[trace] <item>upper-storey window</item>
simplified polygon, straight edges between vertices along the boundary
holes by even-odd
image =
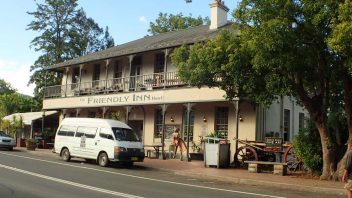
[[[156,53],[155,60],[154,73],[159,73],[164,72],[165,58],[165,57],[164,53],[158,53],[157,55]]]
[[[142,58],[141,56],[137,56],[133,58],[131,67],[130,76],[135,76],[140,75],[141,72],[140,71],[141,66],[142,62]]]
[[[122,67],[119,61],[115,61],[114,70],[114,78],[121,78],[122,76]]]
[[[73,69],[72,79],[72,83],[78,83],[79,79],[79,68],[78,67]]]
[[[93,75],[93,79],[91,80],[95,81],[100,79],[100,64],[95,64],[94,67]]]

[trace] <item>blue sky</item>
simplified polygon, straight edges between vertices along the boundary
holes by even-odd
[[[101,27],[108,26],[110,33],[114,39],[116,44],[122,44],[142,37],[148,34],[149,23],[154,22],[160,12],[176,14],[182,12],[185,16],[191,14],[195,17],[200,16],[205,17],[210,15],[209,5],[213,0],[195,0],[191,3],[186,3],[185,0],[149,0],[147,1],[141,0],[78,0],[79,7],[83,7],[89,17],[93,18]],[[34,85],[27,86],[30,74],[29,70],[30,65],[32,65],[39,55],[30,45],[31,40],[41,33],[26,30],[27,26],[33,18],[25,12],[29,11],[33,11],[37,8],[34,0],[5,0],[1,2],[0,11],[0,77],[9,83],[21,93],[29,95],[33,95],[33,91]],[[229,15],[229,20],[231,18],[230,14],[237,5],[239,0],[225,0],[225,4],[230,8]],[[38,0],[38,2],[44,2],[44,0]]]

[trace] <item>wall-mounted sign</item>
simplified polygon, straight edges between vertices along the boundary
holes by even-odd
[[[145,94],[147,93],[142,94],[134,93],[135,94],[121,95],[113,95],[99,96],[85,97],[80,99],[80,102],[84,103],[87,105],[109,105],[124,104],[143,103],[156,102],[160,102],[164,99],[162,95],[157,95],[149,93]]]
[[[216,88],[184,88],[180,89],[175,89],[165,90],[163,89],[150,91],[136,92],[127,92],[112,94],[90,95],[83,95],[75,97],[66,97],[50,99],[45,99],[43,102],[43,109],[58,109],[62,108],[66,109],[71,108],[99,107],[110,106],[142,105],[157,104],[180,103],[195,102],[203,102],[226,101],[225,97],[224,99],[225,92]]]

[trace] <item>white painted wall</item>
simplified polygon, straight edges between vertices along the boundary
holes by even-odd
[[[289,97],[285,96],[284,98],[283,96],[283,110],[286,109],[290,110],[290,141],[294,140],[294,136],[298,134],[299,124],[299,113],[304,113],[306,117],[308,117],[308,113],[304,108],[297,104],[295,100],[291,97]],[[265,134],[272,132],[277,132],[279,135],[281,131],[279,126],[283,126],[283,123],[281,125],[280,120],[283,122],[283,118],[281,120],[280,118],[281,104],[280,97],[276,102],[275,100],[266,111],[266,118],[265,116],[266,123]],[[284,116],[283,112],[281,116]]]

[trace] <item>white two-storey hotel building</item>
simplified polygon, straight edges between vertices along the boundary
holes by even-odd
[[[193,142],[197,144],[201,137],[215,131],[221,132],[224,138],[228,139],[232,145],[236,145],[234,138],[257,141],[263,141],[266,136],[281,136],[287,141],[292,141],[295,134],[304,127],[304,120],[307,115],[305,110],[288,97],[283,97],[276,101],[268,108],[264,108],[258,105],[254,105],[241,99],[238,116],[237,117],[237,101],[227,101],[224,96],[225,92],[217,88],[209,88],[205,86],[200,88],[190,86],[179,79],[176,66],[171,63],[170,56],[174,49],[184,44],[192,44],[209,40],[216,36],[222,28],[230,29],[231,25],[226,19],[228,8],[220,1],[215,1],[210,4],[211,14],[211,24],[146,37],[101,51],[50,66],[48,72],[60,72],[63,76],[61,85],[46,87],[43,104],[44,110],[59,110],[61,119],[68,117],[82,117],[115,118],[127,123],[137,132],[144,144],[163,143],[167,151],[171,135],[175,128],[180,128],[182,137],[187,143],[187,136],[191,146]],[[234,146],[231,146],[231,152],[234,153]]]

